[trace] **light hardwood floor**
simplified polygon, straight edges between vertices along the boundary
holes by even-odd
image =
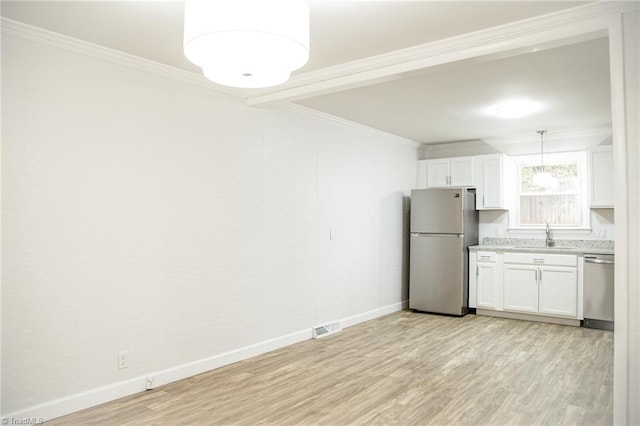
[[[282,425],[299,424],[341,425],[352,424],[383,425],[446,425],[469,424],[518,425],[606,425],[612,423],[612,386],[613,332],[473,315],[457,318],[402,311],[355,326],[324,339],[307,341],[155,389],[47,422],[51,425]]]

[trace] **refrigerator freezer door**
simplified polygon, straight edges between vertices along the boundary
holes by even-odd
[[[466,194],[466,190],[461,188],[448,188],[444,189],[431,189],[413,190],[411,194],[411,233],[419,233],[459,234],[463,233],[463,200]]]
[[[465,288],[463,284],[464,264],[464,254],[463,239],[461,235],[438,235],[416,234],[412,233],[410,240],[410,262],[409,307],[420,311],[458,315],[463,315],[465,311]]]

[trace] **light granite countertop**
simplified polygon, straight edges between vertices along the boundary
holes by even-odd
[[[470,251],[479,251],[483,250],[494,251],[521,252],[551,253],[564,254],[583,254],[587,253],[598,254],[614,254],[614,241],[610,240],[583,240],[563,239],[555,240],[555,247],[545,247],[545,239],[506,238],[488,237],[483,239],[482,244],[468,247]]]

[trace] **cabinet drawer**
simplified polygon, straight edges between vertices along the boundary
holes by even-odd
[[[496,252],[492,252],[478,251],[476,254],[476,258],[478,262],[496,262]]]
[[[505,263],[511,263],[545,265],[572,266],[577,266],[577,256],[564,254],[532,253],[514,253],[508,252],[504,254],[503,259]]]

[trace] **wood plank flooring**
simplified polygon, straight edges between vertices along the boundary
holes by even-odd
[[[355,326],[324,339],[307,341],[203,374],[47,422],[51,425],[319,425],[489,425],[607,425],[612,423],[613,332],[473,315],[457,318],[402,311]]]

